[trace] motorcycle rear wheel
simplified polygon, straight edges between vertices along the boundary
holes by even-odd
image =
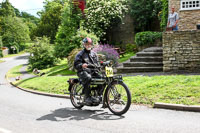
[[[74,107],[78,109],[80,109],[85,105],[81,105],[82,102],[83,104],[83,96],[81,96],[82,90],[83,90],[83,86],[79,83],[77,83],[73,85],[71,90],[70,97],[71,102]]]
[[[120,82],[114,82],[111,84],[106,92],[106,102],[109,109],[113,114],[117,115],[121,115],[127,112],[130,107],[131,103],[131,94],[127,86],[123,82],[119,81]]]

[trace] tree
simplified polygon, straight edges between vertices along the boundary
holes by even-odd
[[[55,46],[56,56],[60,57],[64,57],[68,56],[71,51],[78,46],[76,44],[72,41],[74,36],[76,36],[77,32],[77,30],[79,27],[79,26],[81,19],[82,14],[81,13],[80,9],[69,0],[65,3],[63,10],[62,11],[61,24],[59,27],[56,37],[56,44]]]
[[[13,7],[9,1],[10,0],[5,0],[5,2],[2,2],[0,5],[0,16],[16,16],[15,13],[15,11]]]
[[[45,2],[44,11],[40,12],[41,19],[37,27],[33,32],[34,35],[40,37],[45,36],[50,37],[50,42],[53,43],[54,43],[55,38],[57,30],[58,32],[58,27],[61,23],[61,10],[63,7],[63,0],[58,0],[48,1],[48,0]]]
[[[102,39],[105,39],[106,31],[107,30],[112,27],[113,24],[117,21],[121,20],[125,12],[128,11],[126,0],[88,0],[87,3],[87,9],[85,15],[85,21],[84,23],[85,29],[96,34],[96,35]]]
[[[159,17],[161,21],[160,24],[161,29],[164,30],[165,26],[166,28],[168,17],[168,0],[161,0],[162,2],[162,11],[160,12],[160,16]]]
[[[150,30],[151,28],[152,22],[156,19],[158,19],[158,14],[161,10],[161,0],[131,0],[131,13],[134,19],[136,30],[137,31],[143,31]]]
[[[9,16],[5,17],[3,17],[1,23],[0,21],[0,25],[2,29],[0,33],[2,35],[2,39],[4,46],[10,47],[14,45],[16,45],[20,50],[22,47],[23,43],[25,43],[28,39],[29,41],[29,30],[26,24],[24,24],[22,20],[20,18]]]

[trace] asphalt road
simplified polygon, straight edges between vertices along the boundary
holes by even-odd
[[[27,56],[22,56],[18,57],[5,59],[7,61],[0,64],[0,133],[74,133],[100,133],[104,132],[123,133],[191,133],[200,133],[200,113],[178,111],[159,109],[154,109],[143,106],[138,106],[132,105],[129,111],[125,115],[121,116],[116,116],[112,114],[109,110],[105,110],[100,107],[85,107],[81,110],[74,109],[69,100],[62,98],[56,98],[28,93],[11,86],[5,79],[5,75],[8,70],[17,65],[27,63]]]

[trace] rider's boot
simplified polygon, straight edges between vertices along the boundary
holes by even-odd
[[[87,89],[85,86],[84,90],[85,94],[84,101],[86,104],[87,105],[91,105],[92,104],[92,100],[90,94],[90,88],[88,87]]]
[[[86,97],[86,95],[84,100],[86,104],[87,105],[91,105],[92,104],[92,100],[90,96]]]
[[[91,98],[92,102],[97,103],[101,102],[100,101],[98,97],[96,97],[92,96]]]

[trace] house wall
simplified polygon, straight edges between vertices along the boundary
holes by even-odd
[[[192,30],[196,30],[197,28],[197,24],[200,24],[200,9],[196,10],[180,10],[180,8],[181,0],[169,0],[169,12],[171,12],[171,7],[175,7],[175,11],[179,14],[179,21],[178,26],[180,31]]]

